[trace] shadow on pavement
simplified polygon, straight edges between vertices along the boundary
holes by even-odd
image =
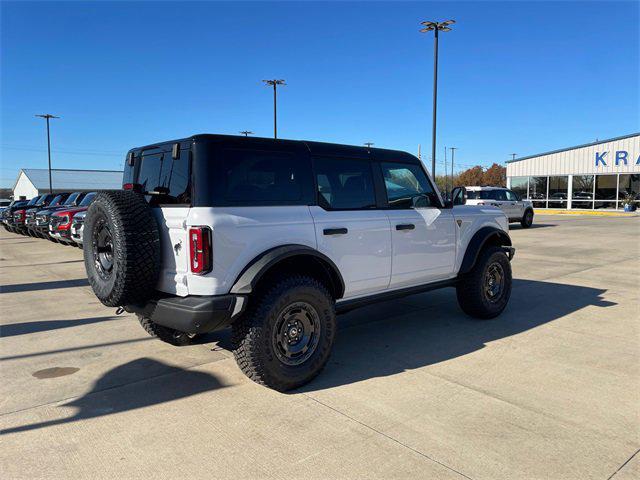
[[[606,290],[579,286],[515,279],[510,304],[500,317],[490,320],[476,320],[463,314],[457,305],[455,291],[451,289],[408,297],[404,301],[413,306],[414,310],[407,310],[402,300],[395,305],[402,309],[397,315],[390,312],[391,302],[349,313],[339,317],[339,328],[334,351],[328,364],[322,374],[309,384],[294,392],[319,390],[362,381],[372,378],[387,376],[453,359],[480,350],[489,342],[518,334],[563,317],[588,306],[607,307],[616,304],[600,298]]]
[[[12,293],[34,291],[57,289],[78,287],[87,286],[89,285],[87,278],[79,278],[81,279],[62,280],[43,282],[29,283],[21,284],[5,285],[0,287],[0,293]]]
[[[124,317],[103,316],[105,317],[94,317],[69,320],[56,320],[38,321],[8,324],[0,326],[0,337],[8,337],[67,328],[121,319]]]
[[[226,387],[213,375],[172,366],[152,359],[143,358],[119,366],[104,374],[94,385],[91,391],[79,398],[62,406],[75,407],[79,410],[71,417],[20,426],[2,430],[3,434],[22,432],[114,414],[159,404]],[[140,371],[146,376],[145,380],[127,385],[127,378],[140,378]],[[162,381],[148,381],[160,376],[169,377]],[[109,390],[118,386],[124,386],[115,392]]]
[[[545,228],[548,227],[555,227],[558,225],[554,224],[534,223],[527,229]],[[520,225],[522,224],[517,223],[513,223],[509,225],[509,230],[527,230]]]

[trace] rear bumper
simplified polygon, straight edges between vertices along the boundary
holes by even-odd
[[[137,313],[147,317],[157,324],[187,333],[204,333],[222,329],[228,326],[243,312],[246,305],[246,297],[239,295],[222,295],[218,296],[194,296],[180,297],[174,296],[150,301],[144,305],[126,305],[125,310],[132,313]]]

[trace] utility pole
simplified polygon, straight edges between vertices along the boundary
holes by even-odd
[[[364,145],[368,147],[366,148],[369,148],[370,149],[373,144],[374,146],[374,143],[372,142],[365,142]]]
[[[51,160],[51,153],[50,130],[50,119],[56,119],[61,118],[50,114],[39,114],[35,116],[37,117],[44,118],[46,121],[47,132],[48,152],[48,165],[49,187],[49,193],[53,193],[52,184]]]
[[[516,153],[511,153],[512,158],[512,162],[514,159],[515,161]]]
[[[274,138],[277,139],[277,86],[282,84],[282,86],[286,85],[285,80],[281,79],[274,79],[270,80],[262,80],[267,85],[273,87],[273,104],[274,126]]]
[[[457,147],[450,147],[451,153],[451,186],[453,190],[454,186],[453,184],[454,182],[454,154],[456,149],[457,151]]]
[[[244,130],[246,131],[240,131],[239,133],[244,135],[246,137],[249,135],[251,135],[255,132]]]
[[[445,194],[448,190],[447,179],[447,148],[445,145],[444,150],[444,168],[445,176],[444,174]],[[434,180],[435,182],[435,177]]]
[[[455,20],[448,20],[444,22],[425,21],[420,23],[425,27],[420,30],[420,32],[425,33],[430,31],[434,31],[434,73],[433,96],[432,127],[432,175],[435,180],[436,156],[436,128],[437,94],[437,82],[438,60],[438,32],[441,31],[447,32],[452,30],[448,26],[454,24]]]

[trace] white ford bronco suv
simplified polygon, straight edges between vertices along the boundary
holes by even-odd
[[[303,385],[317,375],[328,361],[336,331],[336,314],[373,303],[442,287],[455,287],[461,310],[474,317],[486,319],[500,315],[509,300],[512,280],[510,262],[514,252],[508,232],[508,217],[493,207],[454,205],[464,202],[464,190],[453,190],[453,203],[445,204],[419,159],[399,151],[311,142],[217,135],[198,135],[188,138],[133,149],[127,154],[122,190],[99,192],[86,214],[83,233],[85,267],[91,287],[103,304],[135,313],[148,333],[177,346],[192,343],[198,335],[231,326],[235,357],[240,368],[252,380],[282,392]]]
[[[519,195],[509,189],[501,187],[481,186],[468,186],[466,189],[467,199],[465,203],[468,205],[481,205],[494,206],[501,209],[505,214],[510,222],[520,222],[523,228],[529,228],[533,223],[534,212],[532,201],[521,199]]]

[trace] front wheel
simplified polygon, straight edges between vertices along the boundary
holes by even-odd
[[[464,312],[473,317],[483,319],[495,318],[505,309],[510,297],[512,286],[512,272],[508,257],[500,247],[490,247],[483,250],[472,270],[461,278],[456,288],[458,302]]]
[[[325,286],[314,278],[296,275],[272,282],[270,288],[250,300],[249,309],[233,326],[234,355],[240,368],[251,380],[279,391],[285,391],[302,386],[318,375],[328,361],[334,340],[336,328],[334,301]]]

